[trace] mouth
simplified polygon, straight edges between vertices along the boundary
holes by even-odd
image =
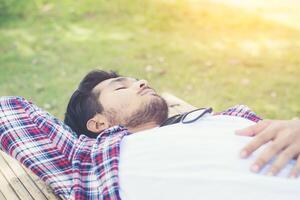
[[[156,95],[156,93],[153,89],[149,88],[144,88],[146,89],[143,89],[140,93],[141,96],[146,95]]]

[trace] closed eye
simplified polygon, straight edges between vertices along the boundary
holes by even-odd
[[[121,87],[116,89],[115,90],[127,89],[125,88],[127,87]]]

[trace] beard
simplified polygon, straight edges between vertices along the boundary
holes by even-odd
[[[129,116],[126,116],[122,119],[121,120],[118,114],[119,112],[115,110],[111,110],[105,113],[110,124],[112,125],[116,125],[120,124],[123,125],[128,128],[129,127],[134,128],[140,126],[149,122],[153,122],[157,124],[157,125],[161,125],[168,117],[168,106],[166,102],[161,96],[157,95],[156,94],[154,99],[153,97],[150,101],[143,104],[135,111]]]
[[[136,127],[144,124],[150,122],[154,122],[159,125],[161,124],[167,119],[168,115],[168,106],[166,102],[162,97],[158,96],[156,96],[156,98],[151,99],[151,101],[146,104],[144,104],[135,112],[134,112],[130,118],[126,119],[125,126],[130,127]]]

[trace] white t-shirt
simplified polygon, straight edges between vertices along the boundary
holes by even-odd
[[[261,148],[247,159],[240,159],[239,156],[240,149],[252,139],[248,137],[236,136],[233,131],[254,124],[249,120],[237,117],[219,115],[221,116],[207,116],[191,124],[176,124],[144,131],[133,134],[124,138],[121,144],[121,150],[119,168],[120,191],[122,200],[183,200],[187,199],[192,200],[217,200],[222,199],[227,200],[296,200],[300,200],[300,179],[288,179],[287,176],[294,165],[296,161],[291,161],[280,173],[278,177],[269,177],[264,174],[270,166],[270,163],[258,174],[252,173],[249,169],[256,156],[264,147]]]

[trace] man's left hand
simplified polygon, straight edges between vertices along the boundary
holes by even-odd
[[[300,172],[300,120],[264,120],[255,125],[243,129],[236,132],[237,135],[250,136],[255,136],[253,140],[244,147],[241,152],[241,157],[246,158],[264,144],[270,141],[271,142],[262,152],[251,167],[251,170],[255,172],[259,172],[262,168],[264,166],[274,157],[276,158],[268,172],[268,175],[276,175],[288,162],[294,158],[297,160],[296,164],[292,170],[290,174],[291,177],[297,177]]]

